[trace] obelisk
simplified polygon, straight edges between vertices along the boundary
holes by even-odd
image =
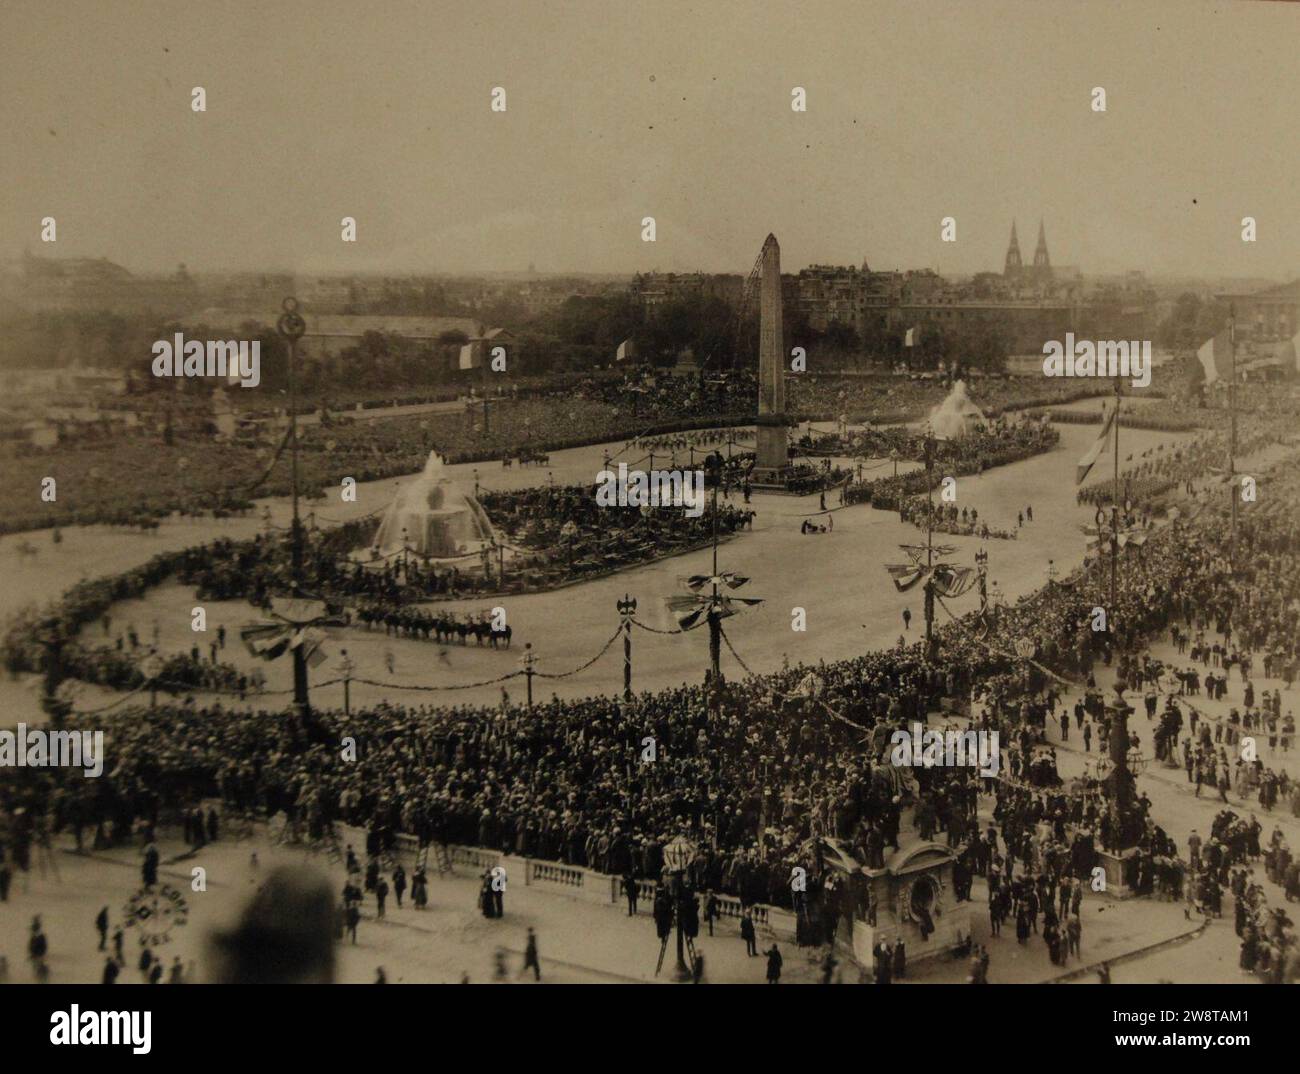
[[[789,464],[788,457],[783,374],[783,359],[782,296],[779,245],[774,235],[769,234],[763,246],[761,257],[759,369],[759,409],[757,423],[755,480],[760,483],[784,483],[784,476]]]

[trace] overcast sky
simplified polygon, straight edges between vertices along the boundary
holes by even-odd
[[[809,2],[446,2],[206,0],[200,3],[6,0],[0,59],[0,251],[108,257],[135,270],[277,268],[311,271],[630,270],[748,271],[768,231],[780,238],[785,269],[822,262],[1000,272],[1013,217],[1028,262],[1042,216],[1053,261],[1091,271],[1292,277],[1300,268],[1299,7],[1280,3],[1224,2]],[[58,246],[41,245],[41,217],[57,217]],[[358,243],[340,241],[341,217],[357,218]],[[1241,217],[1257,218],[1258,242],[1241,242]],[[943,216],[956,217],[957,243],[939,241]],[[656,217],[657,243],[641,241],[641,218]],[[207,89],[207,113],[190,110],[192,87]],[[492,87],[506,88],[507,112],[489,110]],[[1092,87],[1106,88],[1107,112],[1091,111]],[[807,113],[791,111],[794,86],[807,89]]]

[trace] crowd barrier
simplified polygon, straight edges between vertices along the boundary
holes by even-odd
[[[465,866],[477,873],[504,867],[507,885],[522,878],[524,885],[571,896],[602,905],[622,905],[627,901],[622,878],[585,867],[512,855],[477,847],[453,844],[446,847],[451,864]],[[789,940],[795,936],[795,916],[790,910],[757,903],[749,908],[756,927],[769,929],[778,939]],[[717,893],[719,920],[733,923],[738,930],[743,908],[739,897]],[[651,915],[658,881],[642,878],[637,880],[637,914]],[[409,868],[414,863],[421,850],[414,835],[400,834],[396,838],[396,853]],[[342,827],[341,839],[356,848],[359,857],[363,857],[366,833],[361,829]],[[437,847],[429,847],[429,869],[436,872]],[[701,896],[701,914],[704,908]]]

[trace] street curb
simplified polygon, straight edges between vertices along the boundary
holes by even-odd
[[[1213,918],[1204,917],[1199,925],[1183,933],[1113,957],[1101,960],[1057,976],[1046,979],[1036,983],[1043,984],[1064,984],[1089,974],[1096,973],[1103,964],[1110,966],[1121,964],[1139,958],[1166,947],[1186,942],[1199,936],[1208,928]]]

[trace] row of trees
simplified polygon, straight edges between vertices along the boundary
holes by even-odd
[[[1220,303],[1205,300],[1195,293],[1185,291],[1176,300],[1170,312],[1157,327],[1155,341],[1157,345],[1176,350],[1195,349],[1218,333],[1226,325],[1229,313],[1228,309]]]
[[[680,353],[689,352],[702,367],[756,367],[759,329],[757,311],[751,308],[742,321],[733,305],[713,295],[689,294],[669,299],[648,312],[630,292],[610,295],[575,297],[531,323],[525,334],[530,341],[528,351],[537,357],[538,371],[570,367],[563,363],[608,364],[622,340],[632,338],[642,359],[661,365],[672,365]],[[1011,338],[997,324],[925,328],[918,332],[914,347],[905,347],[905,329],[871,324],[861,332],[848,323],[833,321],[823,330],[815,329],[801,310],[788,309],[783,320],[786,354],[797,345],[807,350],[810,369],[851,367],[871,362],[902,363],[916,369],[933,369],[941,362],[994,371],[1003,369]]]
[[[632,339],[642,360],[670,366],[685,352],[704,368],[757,367],[759,324],[753,303],[743,321],[733,305],[713,294],[684,294],[647,310],[635,294],[619,291],[596,296],[575,296],[543,314],[506,324],[516,338],[510,349],[509,372],[517,376],[586,371],[611,364],[620,343]],[[158,386],[150,371],[153,341],[171,338],[182,326],[144,314],[51,312],[14,316],[0,327],[0,366],[56,368],[74,365],[128,370],[140,392]],[[911,348],[904,345],[904,328],[873,323],[861,328],[835,321],[823,330],[814,329],[800,309],[788,308],[784,319],[786,355],[796,345],[806,349],[810,368],[850,368],[871,363],[902,364],[919,369],[933,369],[940,363],[994,371],[1002,369],[1010,340],[1000,325],[923,326]],[[441,385],[452,386],[468,378],[457,370],[458,350],[466,338],[453,332],[433,343],[417,343],[392,334],[368,333],[353,347],[302,362],[299,387],[308,395],[363,386],[383,390]],[[271,324],[246,323],[237,328],[236,338],[261,342],[262,385],[272,393],[287,387],[287,349]],[[1205,316],[1191,295],[1181,298],[1173,316],[1179,324]],[[193,324],[184,329],[187,339],[229,338],[230,330]],[[416,308],[438,296],[415,292],[400,296],[413,313],[430,311]],[[200,391],[204,384],[181,378],[179,391]]]

